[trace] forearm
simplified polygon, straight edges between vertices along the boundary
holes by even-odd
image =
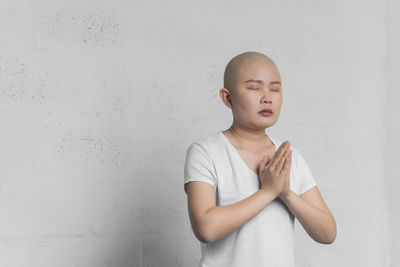
[[[333,242],[336,236],[336,223],[332,215],[310,204],[303,199],[292,191],[286,196],[286,197],[282,199],[292,213],[298,220],[307,232],[315,241],[320,243],[329,244]]]
[[[246,198],[234,204],[223,206],[216,206],[207,211],[205,217],[207,233],[207,241],[212,242],[230,233],[244,224],[256,215],[271,202],[275,199],[277,195],[271,191],[268,191],[260,188],[258,191]]]

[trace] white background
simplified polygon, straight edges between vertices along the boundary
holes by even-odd
[[[399,135],[399,84],[398,71],[400,66],[399,3],[394,0],[364,1],[263,1],[259,0],[191,1],[57,1],[51,0],[3,1],[0,7],[0,266],[98,267],[115,266],[196,266],[200,256],[199,242],[191,232],[183,183],[183,167],[186,148],[195,140],[229,127],[232,120],[231,112],[220,100],[218,93],[223,84],[223,70],[233,56],[246,51],[257,51],[269,56],[276,62],[281,74],[284,98],[279,121],[266,131],[276,136],[289,139],[302,153],[313,172],[319,188],[337,223],[337,236],[334,244],[326,245],[314,242],[296,220],[296,254],[298,266],[399,266],[398,224],[399,180],[398,167]]]

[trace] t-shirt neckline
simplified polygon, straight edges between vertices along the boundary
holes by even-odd
[[[219,133],[220,134],[222,139],[224,140],[226,144],[235,155],[236,157],[241,163],[253,176],[257,176],[258,178],[258,174],[257,174],[251,169],[249,167],[246,163],[241,157],[239,153],[233,145],[225,135],[224,134],[222,129]],[[277,141],[269,135],[267,135],[268,137],[274,145],[275,146],[275,150],[276,152],[278,148],[277,145]]]

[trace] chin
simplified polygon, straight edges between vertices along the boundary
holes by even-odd
[[[273,116],[266,118],[265,121],[264,120],[262,124],[266,127],[268,127],[274,125],[276,123],[277,119],[275,116]]]
[[[258,127],[266,128],[270,127],[275,124],[276,121],[274,120],[272,120],[268,122],[258,123],[257,124]]]

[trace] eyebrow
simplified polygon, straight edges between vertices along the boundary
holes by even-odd
[[[261,83],[262,85],[263,81],[261,80],[252,79],[248,80],[244,83],[252,82]],[[274,81],[270,82],[270,84],[281,84],[281,82],[279,81]]]

